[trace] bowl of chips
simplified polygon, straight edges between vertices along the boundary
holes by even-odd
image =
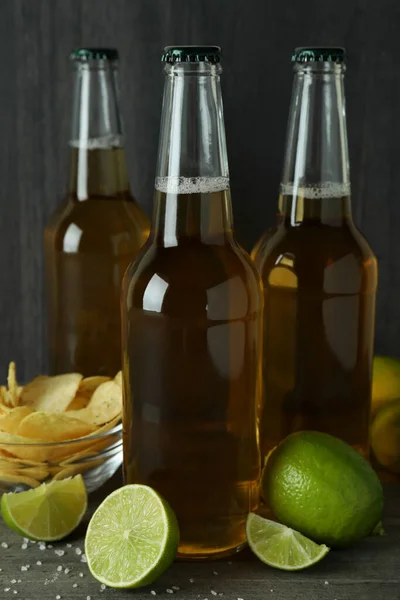
[[[0,386],[0,492],[20,491],[36,487],[45,482],[66,478],[81,473],[89,492],[96,490],[116,472],[122,461],[122,379],[120,371],[113,379],[103,376],[84,377],[77,373],[69,373],[51,377],[42,375],[22,386],[17,383],[15,362],[9,365],[7,386]]]

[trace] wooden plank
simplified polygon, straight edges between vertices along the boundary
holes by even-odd
[[[384,525],[388,533],[383,537],[367,539],[354,548],[340,551],[331,551],[327,558],[310,570],[296,573],[286,573],[266,567],[247,550],[229,560],[206,562],[178,562],[158,581],[148,588],[136,591],[134,597],[138,600],[144,600],[150,597],[153,589],[160,600],[171,600],[171,596],[185,600],[201,600],[217,598],[224,600],[263,600],[267,598],[276,600],[400,600],[400,486],[386,486],[386,504]],[[124,600],[126,592],[108,589],[101,591],[99,583],[90,576],[87,567],[76,552],[84,549],[84,526],[71,539],[40,550],[39,545],[29,543],[27,549],[22,549],[23,540],[0,523],[0,542],[8,544],[7,548],[0,547],[0,597],[5,599],[14,596],[12,589],[16,589],[19,600],[32,600],[39,597],[45,600],[54,600],[58,594],[63,599],[73,600],[85,598],[98,599],[101,592],[101,599]],[[115,479],[91,499],[91,510],[119,480]],[[57,555],[57,551],[65,552],[62,556]],[[30,565],[27,571],[20,568]]]

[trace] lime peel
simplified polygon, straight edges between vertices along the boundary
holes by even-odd
[[[279,569],[289,571],[297,571],[310,567],[318,562],[327,555],[331,549],[324,544],[320,545],[307,538],[300,533],[282,524],[264,518],[254,513],[250,513],[247,518],[246,529],[247,540],[252,551],[260,560],[269,566]]]
[[[3,494],[1,501],[1,512],[5,523],[18,534],[33,540],[49,542],[63,539],[68,535],[78,526],[87,510],[87,491],[82,476],[78,475],[71,478],[45,483],[38,487],[27,491]]]
[[[96,510],[89,524],[85,540],[85,552],[89,569],[94,577],[103,584],[115,588],[138,588],[152,583],[171,565],[176,555],[179,541],[179,528],[175,515],[167,502],[148,486],[137,484],[131,484],[120,488],[111,493]]]

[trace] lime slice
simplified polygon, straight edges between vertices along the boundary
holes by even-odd
[[[39,541],[54,541],[62,539],[71,533],[79,524],[87,509],[87,493],[83,479],[80,474],[75,477],[63,480],[57,480],[28,491],[4,494],[1,499],[1,513],[6,524],[19,534],[31,539]]]
[[[85,553],[90,571],[97,580],[110,587],[119,588],[135,588],[147,585],[156,580],[172,563],[176,555],[179,539],[179,528],[175,515],[169,505],[151,488],[143,485],[135,484],[124,486],[110,494],[97,509],[89,524],[85,541]]]
[[[261,517],[251,512],[247,519],[246,530],[247,540],[251,549],[260,560],[269,566],[284,570],[291,571],[300,570],[311,566],[320,561],[331,550],[325,545],[319,545],[304,536],[298,532],[281,524]]]

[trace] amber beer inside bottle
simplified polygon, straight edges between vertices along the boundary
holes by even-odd
[[[98,374],[113,376],[121,367],[120,316],[120,288],[123,275],[132,258],[136,255],[148,236],[149,226],[147,218],[132,196],[126,167],[116,77],[115,50],[77,50],[73,56],[75,63],[75,97],[69,153],[70,163],[70,174],[67,194],[63,202],[53,214],[45,231],[45,246],[49,323],[50,369],[53,374],[76,371],[86,376]]]
[[[259,277],[249,258],[233,238],[231,204],[219,81],[220,65],[203,61],[210,49],[200,49],[200,57],[187,47],[167,66],[158,170],[155,186],[153,227],[143,255],[128,268],[123,285],[123,332],[125,400],[124,413],[124,468],[126,481],[146,483],[162,493],[177,514],[181,535],[178,556],[197,559],[219,557],[235,552],[245,544],[245,523],[248,512],[258,507],[260,466],[256,424],[261,372],[260,342],[262,301]],[[182,64],[178,59],[184,55],[192,59]]]
[[[343,86],[343,54],[339,49],[333,60],[328,50],[321,49],[322,60],[295,60],[295,78],[285,163],[276,228],[264,236],[253,251],[253,256],[262,276],[265,291],[263,376],[264,382],[264,404],[260,430],[263,460],[281,440],[294,431],[309,429],[323,431],[343,439],[368,458],[369,450],[369,424],[377,267],[376,260],[367,242],[352,221]]]

